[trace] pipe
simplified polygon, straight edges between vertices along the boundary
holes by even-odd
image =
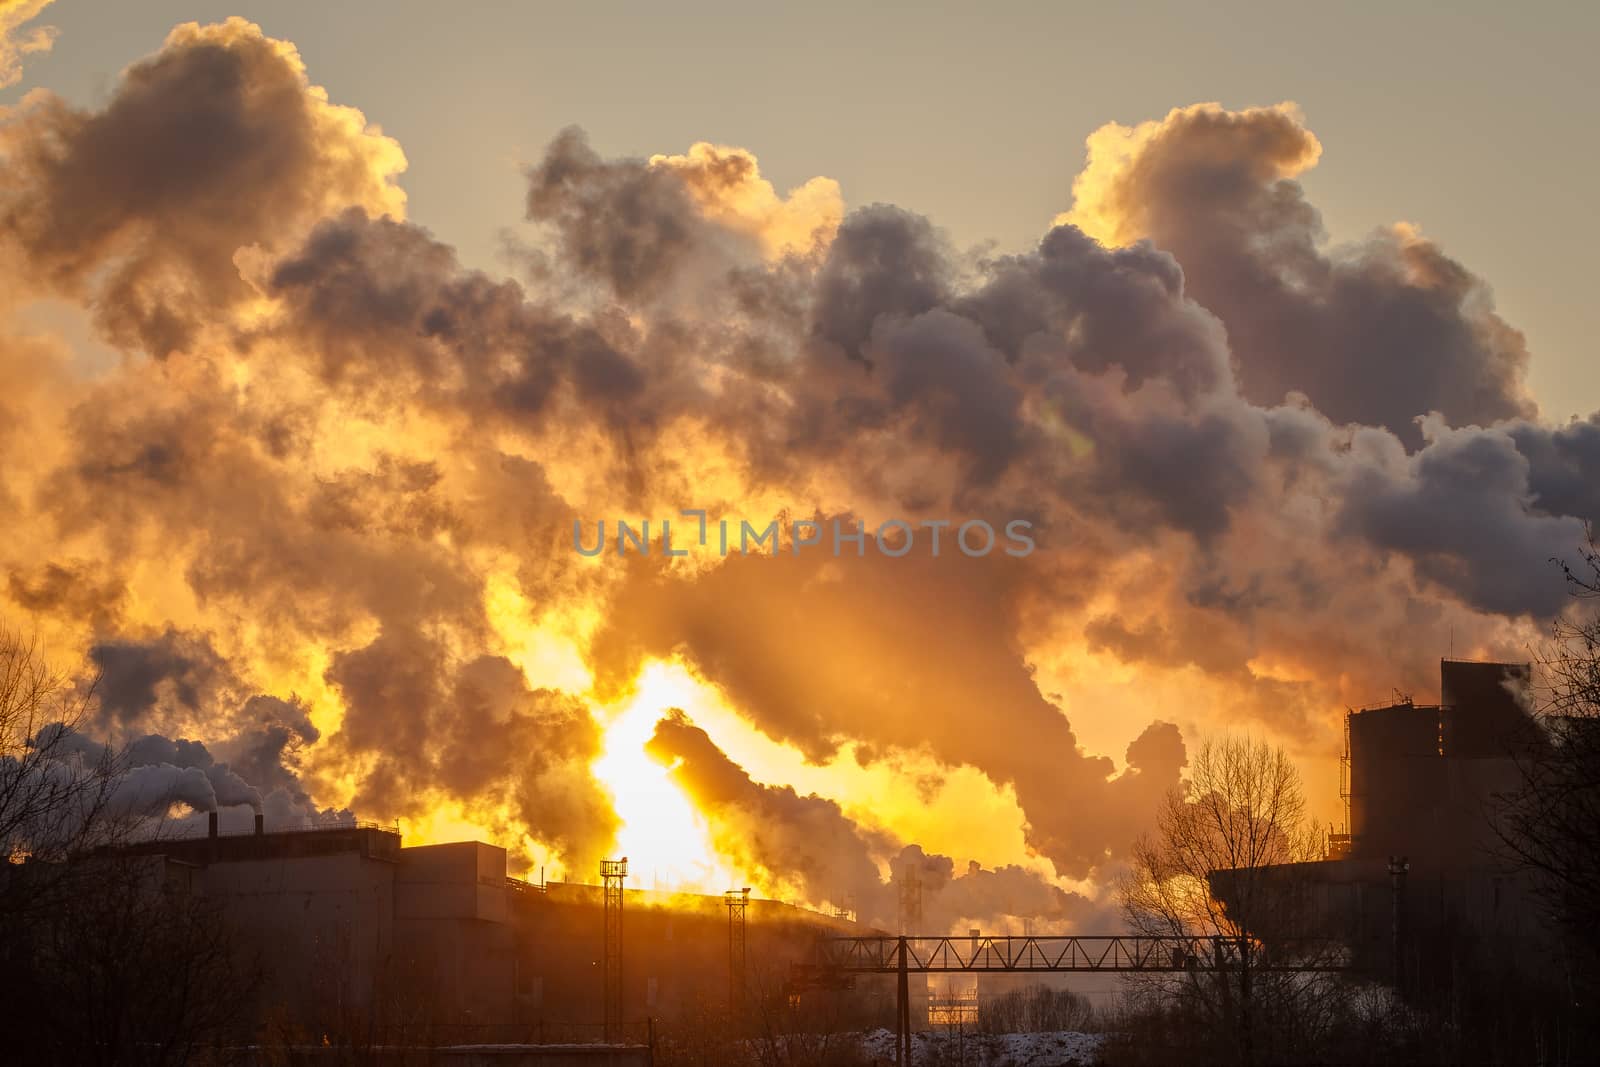
[[[254,833],[259,836],[264,834],[264,814],[261,812],[256,812],[254,818]]]
[[[208,812],[208,836],[213,839],[218,838],[219,828],[219,813],[215,811]]]

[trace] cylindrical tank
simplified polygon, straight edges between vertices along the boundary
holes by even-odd
[[[1398,705],[1350,714],[1350,826],[1353,850],[1362,855],[1387,855],[1390,851],[1419,845],[1415,835],[1424,815],[1437,803],[1441,784],[1442,761],[1439,754],[1440,710],[1435,706]]]

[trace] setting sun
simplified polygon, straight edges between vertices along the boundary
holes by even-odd
[[[720,893],[733,885],[750,884],[748,878],[730,869],[715,853],[705,824],[681,789],[670,779],[671,769],[648,757],[644,748],[657,722],[671,708],[691,703],[701,684],[679,665],[656,661],[641,671],[631,696],[600,713],[606,717],[603,753],[593,766],[595,775],[613,796],[615,811],[621,820],[613,855],[628,856],[634,884],[640,888]]]

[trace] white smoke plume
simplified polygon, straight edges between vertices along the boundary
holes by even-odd
[[[939,779],[976,773],[1008,808],[1009,857],[1102,883],[1183,768],[1186,736],[1241,725],[1289,745],[1309,767],[1331,765],[1342,706],[1431,683],[1448,634],[1460,655],[1516,656],[1566,604],[1560,570],[1600,511],[1600,417],[1549,426],[1526,388],[1527,345],[1494,309],[1490,285],[1410,226],[1390,225],[1354,246],[1331,246],[1299,180],[1322,149],[1292,105],[1229,111],[1207,103],[1091,134],[1087,165],[1036,246],[977,256],[953,247],[934,221],[889,204],[843,211],[842,190],[820,178],[780,197],[746,150],[706,145],[649,159],[606,159],[569,129],[528,170],[521,279],[465,269],[449,246],[406,218],[396,141],[316,86],[294,48],[236,20],[180,27],[90,109],[38,91],[0,119],[0,452],[0,502],[15,532],[0,543],[0,620],[27,620],[99,682],[96,736],[149,742],[127,802],[260,805],[267,813],[349,807],[376,818],[461,817],[517,850],[585,870],[612,845],[624,797],[596,774],[612,708],[657,661],[678,664],[799,769],[854,763],[893,783],[871,819],[836,821],[838,798],[732,776],[731,795],[688,780],[711,814],[785,834],[822,822],[839,850],[787,868],[748,850],[739,860],[825,900],[846,882],[863,898],[886,890],[899,850],[926,845],[951,921],[987,906],[963,894],[1012,893],[1004,871],[957,872],[954,846],[898,832]],[[686,507],[741,520],[1029,520],[1039,549],[1027,557],[795,555],[581,558],[569,544],[574,520],[675,517]],[[93,373],[23,312],[41,300],[73,308],[120,360]],[[1029,882],[1045,910],[1078,907]]]

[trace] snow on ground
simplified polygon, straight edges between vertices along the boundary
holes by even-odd
[[[1104,1035],[1078,1032],[1056,1032],[994,1035],[988,1034],[967,1034],[963,1036],[942,1032],[919,1032],[913,1034],[913,1063],[921,1063],[935,1057],[939,1062],[953,1064],[964,1062],[973,1067],[1063,1067],[1094,1064]],[[862,1035],[862,1051],[875,1061],[892,1063],[894,1059],[895,1035],[886,1029],[878,1029]]]

